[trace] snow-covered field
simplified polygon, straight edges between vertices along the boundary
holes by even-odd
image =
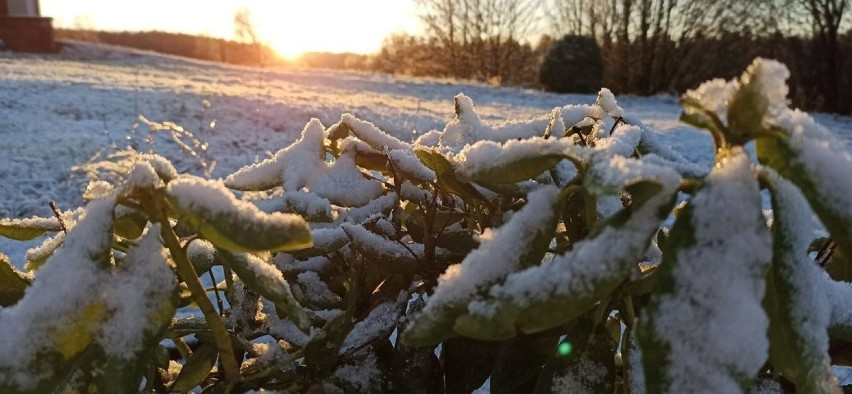
[[[67,45],[60,54],[44,56],[0,53],[0,217],[51,216],[49,202],[55,200],[60,208],[69,209],[80,205],[87,178],[81,171],[72,171],[72,167],[130,145],[140,151],[153,150],[175,161],[179,170],[203,174],[206,167],[213,177],[221,177],[292,142],[309,119],[315,116],[328,126],[348,111],[408,141],[431,129],[439,129],[453,117],[453,96],[462,91],[473,99],[482,118],[493,122],[541,115],[560,105],[594,102],[593,95],[563,95],[445,80],[425,80],[377,74],[316,70],[292,70],[230,66],[123,49],[76,43]],[[680,110],[676,97],[662,96],[647,98],[621,96],[618,103],[658,131],[663,140],[691,160],[707,165],[713,157],[710,136],[677,122]],[[153,130],[145,120],[160,124],[172,121],[193,135],[184,139],[184,143],[207,143],[207,150],[194,146],[195,157],[180,149],[167,132]],[[840,135],[848,147],[852,145],[852,118],[817,114],[818,120]],[[33,244],[0,240],[0,251],[10,256],[15,264],[23,265],[24,251]]]

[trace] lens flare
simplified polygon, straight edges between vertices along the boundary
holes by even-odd
[[[566,341],[561,343],[558,346],[557,353],[558,351],[559,356],[566,357],[572,352],[572,344]]]

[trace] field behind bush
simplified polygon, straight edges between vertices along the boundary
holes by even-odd
[[[221,177],[242,166],[263,158],[296,139],[305,123],[314,116],[327,125],[336,122],[342,113],[350,112],[408,141],[432,129],[440,130],[453,114],[453,96],[461,92],[471,97],[483,119],[493,122],[542,115],[558,105],[592,103],[594,95],[563,95],[513,88],[499,88],[460,81],[418,79],[379,74],[318,70],[255,68],[225,65],[100,45],[71,42],[57,55],[42,56],[0,53],[0,217],[51,216],[49,201],[56,201],[60,208],[77,207],[86,184],[85,174],[71,168],[129,145],[140,151],[153,150],[173,160],[180,170],[196,173],[210,172],[213,177]],[[678,122],[680,108],[674,96],[636,97],[617,95],[619,104],[661,133],[664,141],[694,161],[707,165],[712,161],[711,137]],[[166,127],[171,121],[193,135],[185,140],[208,144],[206,149],[195,147],[193,156],[173,141],[168,133],[151,127],[151,123]],[[852,118],[816,114],[819,121],[841,135],[848,148],[852,145]],[[29,244],[0,239],[0,250],[10,256],[15,264],[22,264],[23,254]]]

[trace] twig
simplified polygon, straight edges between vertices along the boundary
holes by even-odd
[[[63,232],[67,235],[68,231],[60,212],[56,205],[55,201],[50,201],[49,204],[50,207],[58,221]]]

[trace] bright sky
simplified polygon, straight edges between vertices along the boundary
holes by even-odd
[[[56,27],[128,31],[153,30],[205,35],[231,39],[234,31],[234,16],[239,8],[248,8],[260,39],[274,48],[284,56],[293,57],[306,51],[372,53],[378,51],[385,36],[397,32],[416,33],[420,26],[412,0],[171,0],[131,1],[127,0],[41,0],[42,15],[52,17]]]

